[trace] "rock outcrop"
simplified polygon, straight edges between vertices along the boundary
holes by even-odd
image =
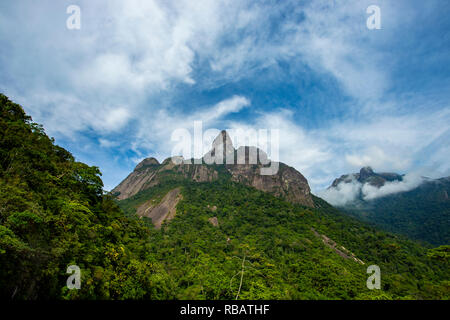
[[[138,207],[136,212],[139,216],[143,216],[151,218],[152,222],[155,226],[155,228],[159,229],[164,221],[168,221],[172,219],[176,214],[176,206],[182,198],[179,188],[175,188],[167,193],[163,198],[158,204],[154,204],[154,199],[149,200]]]
[[[151,187],[156,184],[154,179],[159,166],[151,166],[147,167],[141,166],[140,162],[133,172],[128,175],[121,183],[112,190],[112,194],[116,196],[118,200],[123,200],[128,198],[138,193],[139,192]]]
[[[207,220],[215,227],[218,227],[219,225],[219,223],[217,217],[212,217]]]
[[[266,153],[257,147],[242,147],[235,149],[227,131],[222,131],[214,141],[211,150],[205,154],[201,160],[201,164],[190,164],[183,162],[182,158],[164,160],[160,165],[155,158],[147,158],[137,165],[133,172],[111,192],[120,200],[126,199],[159,183],[165,172],[170,172],[178,177],[199,182],[211,182],[219,179],[219,173],[215,165],[223,165],[233,181],[250,186],[262,191],[271,193],[278,197],[282,197],[291,202],[311,207],[314,206],[308,183],[305,177],[295,169],[282,163],[270,162]],[[268,168],[275,168],[271,172]],[[268,171],[274,174],[267,174]]]
[[[314,234],[317,237],[321,239],[324,244],[325,245],[336,252],[339,255],[345,259],[350,259],[362,265],[366,264],[360,259],[356,257],[356,255],[344,247],[337,244],[336,242],[329,238],[325,235],[319,233],[313,228],[311,228],[311,230]]]
[[[197,182],[210,182],[216,180],[218,177],[218,172],[210,166],[194,164],[183,164],[177,165],[173,163],[171,158],[166,159],[160,164],[151,163],[153,158],[148,158],[139,163],[131,174],[110,192],[119,200],[123,200],[131,197],[142,191],[150,188],[160,183],[161,178],[166,172],[170,171],[182,178],[186,179],[190,179]],[[143,165],[144,161],[148,164]]]
[[[367,183],[378,188],[382,186],[387,182],[396,181],[402,181],[404,176],[394,173],[375,173],[370,166],[361,168],[359,173],[346,174],[341,176],[341,177],[334,180],[330,188],[337,187],[340,183],[344,182],[345,183],[349,183],[353,181],[357,181],[363,184]]]

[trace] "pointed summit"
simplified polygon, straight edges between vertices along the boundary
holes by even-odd
[[[203,159],[194,159],[194,163],[174,162],[174,157],[168,158],[158,165],[156,159],[147,159],[112,191],[118,200],[124,200],[153,187],[169,181],[182,181],[211,182],[221,179],[231,179],[231,181],[253,187],[261,191],[270,193],[291,202],[314,208],[314,203],[307,180],[302,174],[295,169],[280,162],[270,161],[267,154],[256,146],[241,146],[237,149],[234,148],[232,137],[236,139],[235,143],[240,141],[230,129],[230,134],[225,130],[221,130],[212,143],[212,149],[204,155]],[[196,164],[195,160],[202,160]],[[220,169],[217,165],[224,165]]]
[[[146,158],[139,163],[135,168],[134,171],[139,170],[145,167],[154,165],[158,165],[160,164],[158,160],[156,158],[152,157],[148,158]]]
[[[373,175],[374,173],[373,169],[369,166],[368,166],[361,168],[360,173],[360,180],[365,180],[369,177]]]
[[[225,150],[229,149],[234,151],[234,148],[231,137],[229,135],[226,130],[222,130],[219,135],[215,138],[212,144],[212,145],[213,148],[221,146],[219,145],[225,146]]]
[[[214,140],[212,144],[212,148],[204,157],[208,163],[210,161],[220,164],[226,163],[227,156],[230,156],[230,159],[234,158],[234,154],[235,150],[233,145],[232,140],[226,130],[222,130],[219,134]]]

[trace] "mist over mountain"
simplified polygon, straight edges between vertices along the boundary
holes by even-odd
[[[363,201],[367,201],[392,194],[408,191],[419,186],[426,178],[414,173],[410,174],[402,175],[395,173],[375,173],[371,167],[362,167],[359,173],[346,174],[334,180],[330,187],[325,190],[318,192],[319,195],[330,203],[337,206],[351,205],[355,205]]]
[[[373,223],[387,230],[408,236],[413,239],[424,241],[437,245],[450,243],[450,202],[448,196],[450,189],[450,177],[437,179],[426,178],[416,174],[376,173],[369,167],[364,167],[357,173],[343,175],[339,178],[335,179],[330,187],[319,194],[324,199],[355,217],[367,222]]]

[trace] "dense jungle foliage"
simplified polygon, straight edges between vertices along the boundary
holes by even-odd
[[[225,177],[214,183],[194,183],[170,178],[153,188],[119,203],[123,211],[110,196],[104,195],[99,169],[76,161],[69,152],[55,145],[40,126],[32,122],[20,106],[0,94],[0,295],[2,299],[374,299],[449,299],[449,246],[430,248],[377,230],[342,214],[319,198],[314,198],[317,208],[312,209],[291,204],[283,200],[249,187],[234,183]],[[181,187],[183,198],[178,204],[176,217],[157,231],[148,219],[135,216],[136,206],[150,198],[160,198],[174,187]],[[365,265],[339,255],[316,235],[312,228],[353,252]],[[380,265],[382,290],[366,289],[367,265]],[[66,285],[67,269],[72,264],[81,268],[81,289],[69,290]],[[216,216],[220,225],[215,227],[207,220]]]
[[[448,195],[450,192],[450,177],[429,181],[423,183],[418,187],[409,191],[396,193],[369,201],[362,202],[355,206],[349,206],[344,208],[345,212],[365,222],[371,223],[376,226],[390,232],[401,234],[415,240],[427,242],[435,246],[450,244],[450,201]]]

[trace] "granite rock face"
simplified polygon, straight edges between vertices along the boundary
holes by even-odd
[[[133,172],[128,175],[119,185],[114,188],[111,192],[118,200],[123,200],[131,197],[142,191],[150,188],[160,183],[161,179],[160,178],[169,170],[183,178],[192,180],[198,182],[210,182],[216,180],[218,177],[218,172],[210,166],[199,164],[174,164],[169,157],[160,164],[145,165],[141,165],[146,159],[137,165]]]
[[[176,206],[182,198],[179,188],[175,188],[167,193],[162,200],[158,204],[154,204],[154,199],[149,200],[144,203],[138,207],[136,212],[138,216],[144,216],[150,218],[157,229],[161,228],[162,222],[169,221],[175,217],[176,213]]]
[[[156,174],[159,168],[159,165],[151,166],[141,166],[141,162],[121,183],[112,190],[112,194],[116,196],[118,200],[123,200],[133,196],[139,192],[151,187],[156,184]]]
[[[233,181],[244,184],[285,199],[293,203],[313,207],[314,205],[308,183],[305,177],[295,169],[279,162],[270,162],[266,153],[259,148],[246,146],[235,149],[231,139],[226,131],[222,131],[212,143],[212,149],[204,155],[200,164],[195,164],[199,160],[188,163],[181,158],[174,159],[168,158],[160,164],[153,158],[148,158],[139,163],[131,174],[115,188],[111,191],[120,200],[126,199],[159,183],[161,175],[168,170],[184,179],[188,179],[198,182],[211,182],[220,178],[216,165],[223,165]]]

